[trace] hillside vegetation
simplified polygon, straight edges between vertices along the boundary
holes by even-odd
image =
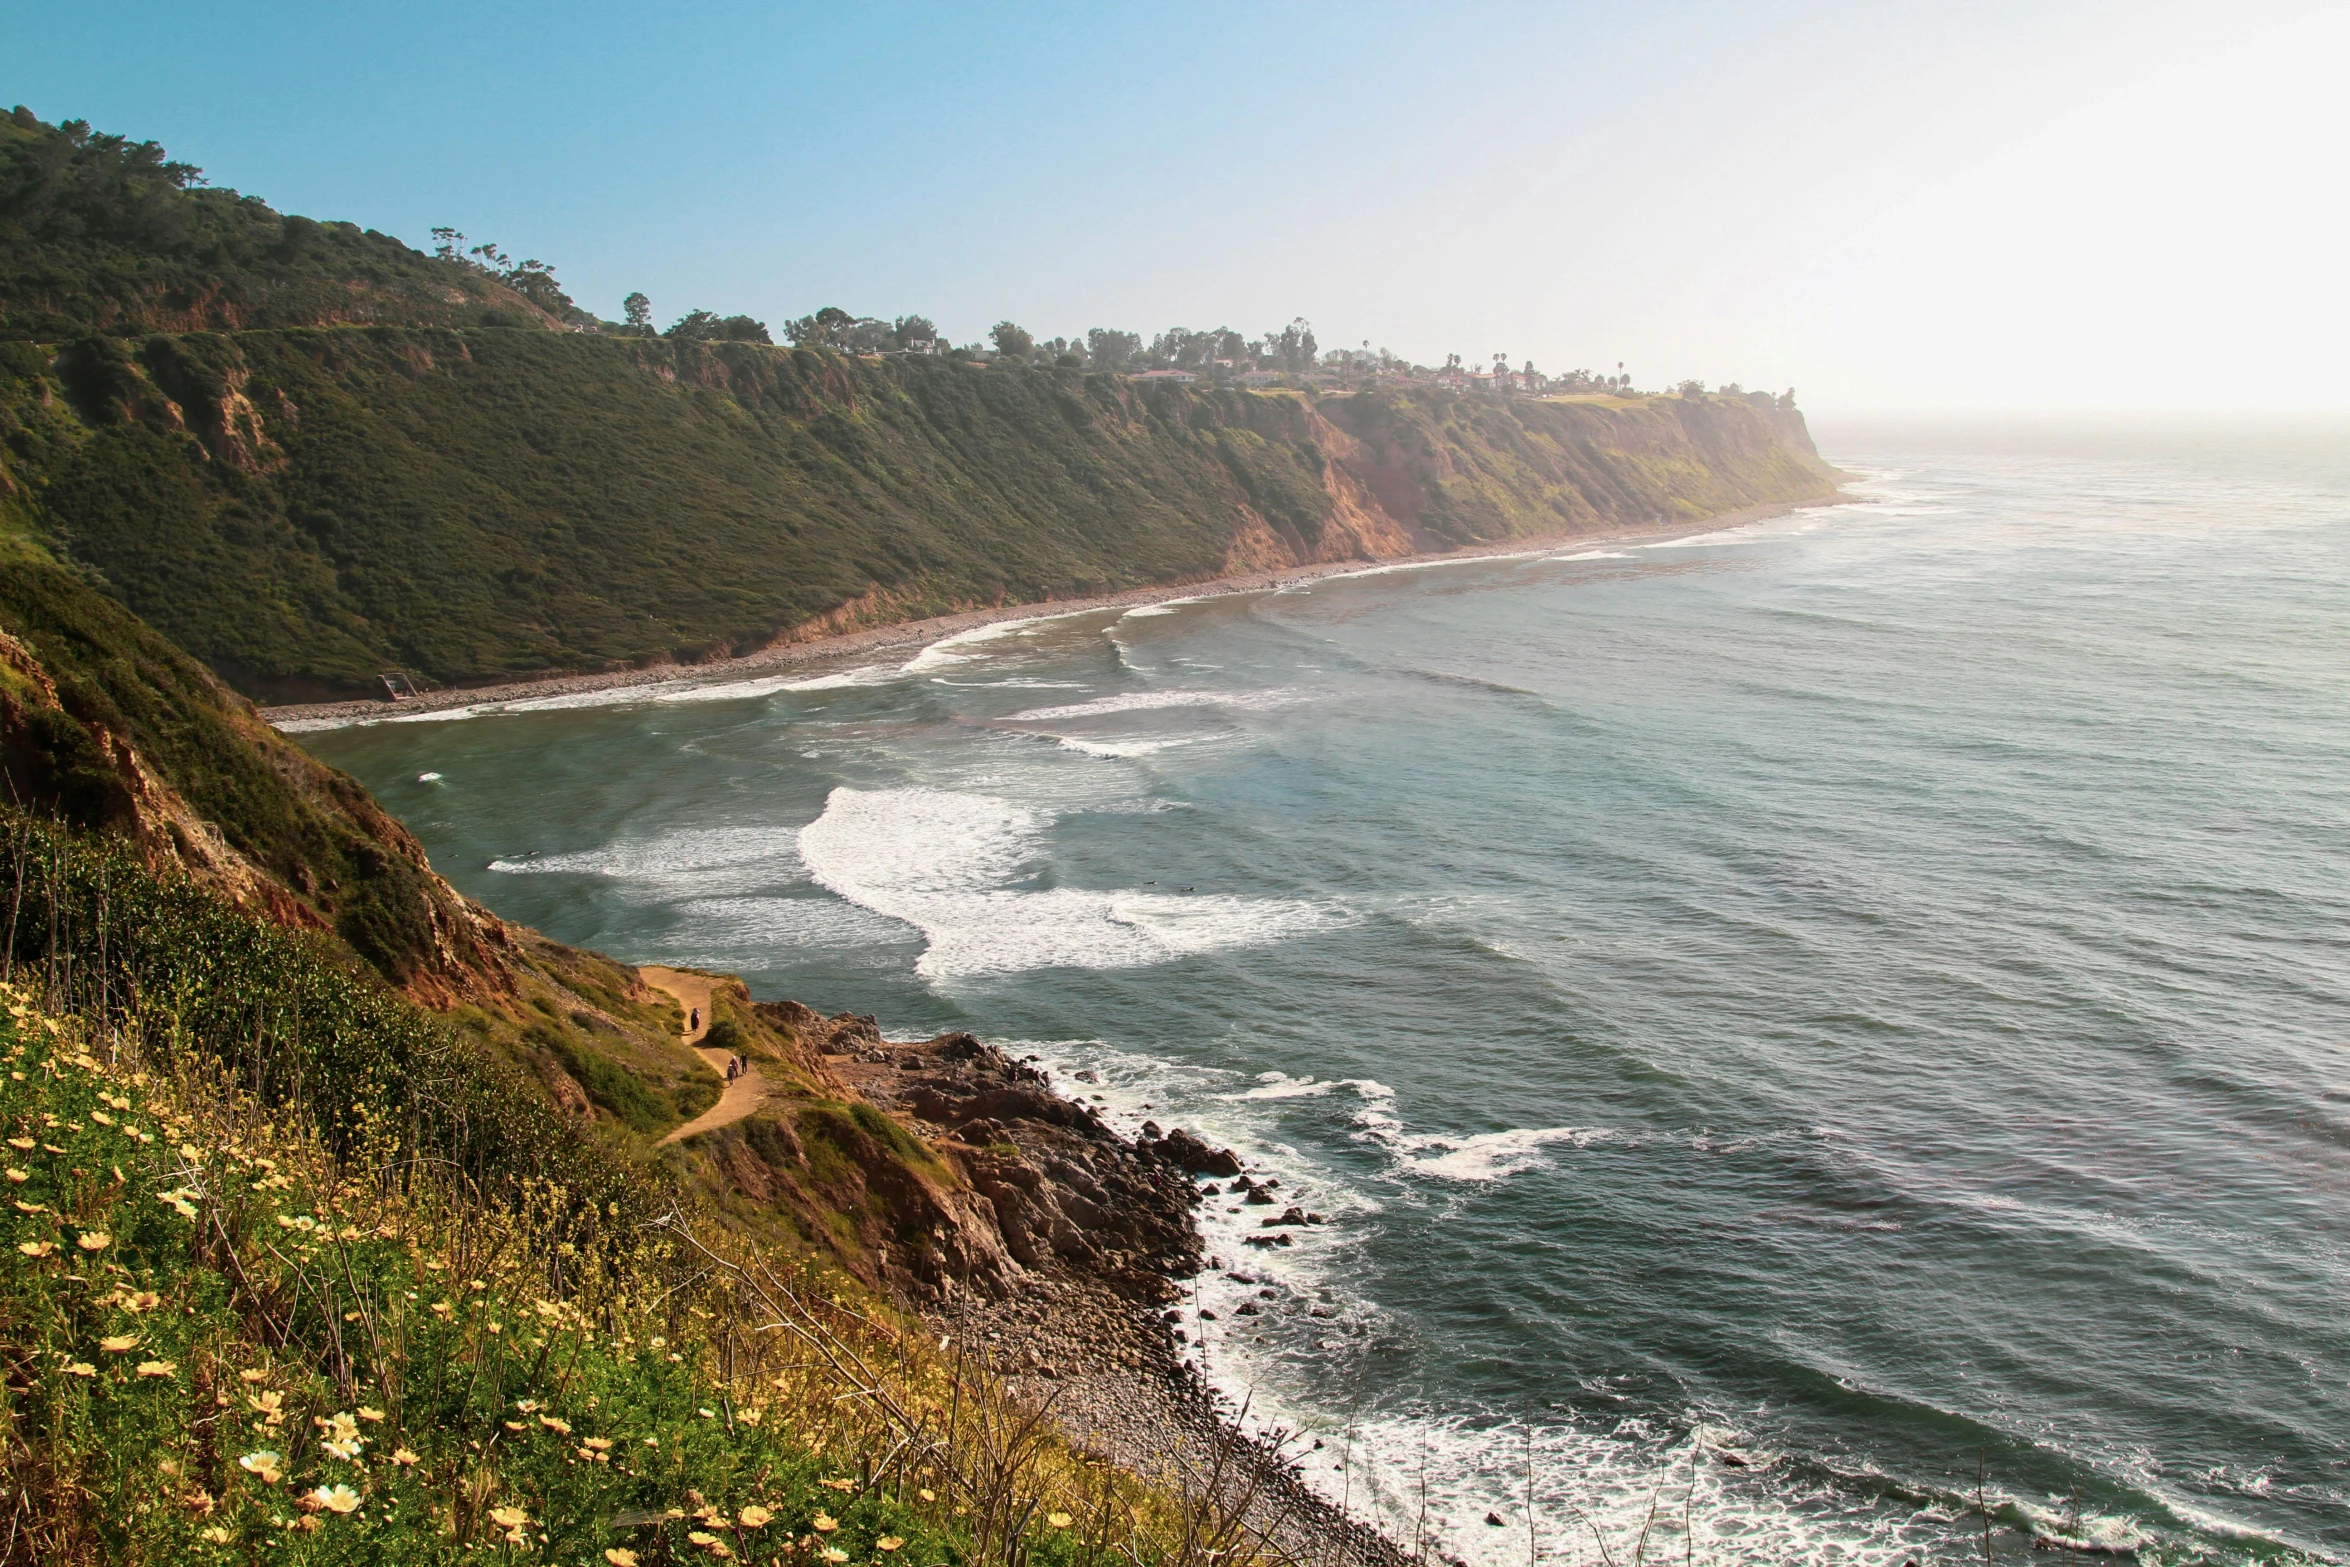
[[[50,127],[21,105],[0,121],[0,337],[55,341],[92,333],[113,335],[342,322],[545,322],[544,312],[481,270],[423,255],[390,236],[346,223],[279,214],[258,198],[201,186],[201,170],[170,159],[159,145],[92,131],[85,122]]]

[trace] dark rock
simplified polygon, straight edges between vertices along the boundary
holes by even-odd
[[[1145,1123],[1143,1149],[1152,1156],[1194,1175],[1239,1176],[1241,1168],[1238,1156],[1228,1149],[1215,1149],[1180,1126],[1160,1137],[1154,1123]]]
[[[1273,1205],[1276,1199],[1270,1195],[1268,1188],[1261,1186],[1250,1190],[1246,1199],[1247,1203],[1253,1205]]]
[[[1497,1527],[1504,1527],[1504,1520],[1497,1514],[1489,1511],[1485,1516],[1484,1521],[1488,1526]]]

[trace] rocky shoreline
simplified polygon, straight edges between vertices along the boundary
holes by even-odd
[[[866,1019],[831,1019],[826,1071],[863,1100],[914,1125],[928,1145],[955,1161],[992,1213],[994,1235],[968,1220],[951,1236],[941,1226],[933,1258],[905,1258],[893,1272],[933,1326],[982,1357],[1022,1395],[1047,1408],[1077,1443],[1176,1492],[1215,1499],[1290,1560],[1330,1567],[1407,1567],[1411,1556],[1372,1526],[1314,1493],[1281,1445],[1236,1430],[1180,1346],[1169,1308],[1206,1262],[1194,1210],[1225,1182],[1263,1201],[1237,1157],[1176,1129],[1130,1141],[1108,1127],[1086,1104],[1055,1094],[1043,1072],[963,1033],[917,1043],[888,1043]],[[1292,1208],[1266,1222],[1275,1227],[1320,1221]]]

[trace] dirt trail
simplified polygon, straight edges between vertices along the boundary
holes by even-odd
[[[645,966],[638,971],[647,984],[674,997],[690,1021],[682,1038],[723,1080],[729,1059],[726,1051],[699,1046],[712,1021],[712,992],[715,981],[709,977],[659,966]],[[727,1085],[719,1101],[702,1115],[670,1131],[657,1147],[737,1122],[757,1110],[766,1101],[766,1083],[756,1067],[746,1065],[746,1070]]]

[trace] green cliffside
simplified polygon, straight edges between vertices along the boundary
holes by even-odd
[[[1418,387],[1327,395],[1155,385],[1069,371],[523,330],[376,327],[0,344],[0,496],[15,498],[23,525],[93,573],[143,617],[247,693],[281,700],[365,693],[388,668],[455,683],[738,653],[796,634],[970,608],[1209,579],[1224,573],[1695,518],[1832,490],[1798,416],[1763,397],[1662,398],[1609,404],[1457,395]]]

